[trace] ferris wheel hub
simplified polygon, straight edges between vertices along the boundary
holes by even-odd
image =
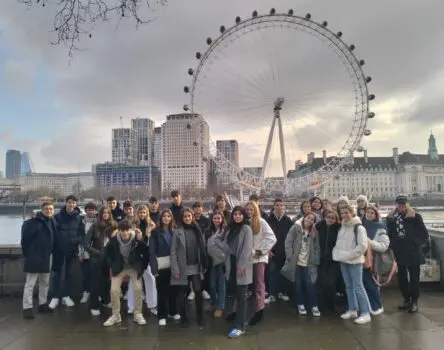
[[[278,97],[274,102],[274,111],[277,111],[281,110],[283,105],[285,101],[284,97]],[[278,117],[279,117],[279,115],[275,116]]]

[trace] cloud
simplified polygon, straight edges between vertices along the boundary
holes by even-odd
[[[51,45],[55,34],[50,32],[54,8],[36,6],[28,10],[16,2],[0,2],[0,25],[3,56],[7,57],[8,71],[16,70],[12,80],[33,82],[36,66],[49,73],[53,86],[54,105],[65,120],[61,129],[50,135],[35,136],[30,142],[36,155],[38,168],[66,170],[88,169],[91,162],[110,160],[111,127],[118,126],[119,117],[123,116],[127,125],[132,117],[147,116],[160,123],[167,114],[181,111],[182,105],[190,103],[190,96],[183,93],[183,87],[191,82],[186,70],[197,65],[194,53],[206,51],[206,37],[217,38],[220,24],[233,25],[235,16],[249,17],[254,9],[267,14],[271,5],[267,0],[226,1],[208,0],[181,1],[171,0],[168,6],[155,14],[159,17],[152,23],[136,29],[131,21],[111,22],[97,25],[91,39],[85,38],[79,45],[87,50],[75,53],[74,60],[68,60],[66,48]],[[215,137],[238,138],[241,146],[241,161],[246,165],[261,165],[273,113],[273,102],[281,92],[286,99],[282,112],[288,167],[311,151],[318,153],[325,149],[332,155],[344,144],[351,129],[351,109],[354,103],[351,81],[337,56],[322,42],[305,33],[295,34],[288,30],[269,30],[263,29],[237,40],[219,52],[216,59],[202,73],[196,96],[196,107],[206,118]],[[444,71],[442,38],[444,34],[441,18],[444,6],[439,0],[393,0],[389,2],[358,2],[350,0],[338,0],[333,2],[281,0],[273,4],[279,13],[293,7],[296,15],[311,12],[316,21],[328,20],[332,32],[343,31],[345,41],[356,45],[355,55],[366,60],[365,73],[374,77],[368,88],[378,97],[371,105],[377,117],[367,123],[373,134],[361,141],[371,154],[386,155],[392,147],[399,146],[401,150],[424,151],[430,129],[437,133],[438,143],[444,150],[444,131],[441,126],[443,105]],[[273,143],[271,167],[279,171],[279,146]],[[416,139],[408,136],[413,131]]]
[[[4,80],[4,84],[17,93],[23,94],[24,93],[28,93],[32,91],[34,87],[36,76],[36,72],[34,67],[32,63],[28,61],[17,61],[9,60],[4,63],[2,71],[2,76]]]

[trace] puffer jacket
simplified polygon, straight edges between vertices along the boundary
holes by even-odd
[[[343,222],[337,238],[335,247],[333,249],[333,260],[336,261],[348,264],[363,264],[365,260],[364,254],[365,254],[368,248],[368,239],[366,230],[359,217],[354,217],[348,222]],[[360,224],[357,232],[357,236],[355,239],[354,226]]]
[[[388,249],[390,244],[390,240],[386,231],[384,224],[381,222],[374,222],[363,219],[362,223],[366,229],[369,242],[373,251],[380,253],[384,253]]]
[[[266,221],[261,218],[260,221],[260,232],[256,234],[253,234],[253,263],[257,263],[261,262],[268,263],[268,254],[276,243],[277,239],[273,231]],[[256,251],[259,251],[263,254],[259,257],[255,256]]]

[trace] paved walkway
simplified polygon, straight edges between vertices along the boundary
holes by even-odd
[[[149,350],[153,349],[166,350],[174,349],[187,350],[235,350],[239,349],[284,350],[290,349],[317,350],[358,350],[362,349],[383,350],[410,350],[414,349],[431,350],[444,350],[444,292],[423,292],[419,314],[413,315],[397,311],[398,294],[395,289],[384,292],[385,314],[374,319],[370,325],[358,326],[349,321],[342,321],[338,317],[324,316],[318,319],[298,316],[295,309],[287,303],[279,302],[269,307],[263,323],[249,330],[246,336],[233,340],[226,337],[229,326],[224,320],[212,320],[208,316],[205,330],[199,330],[193,326],[187,329],[183,329],[172,323],[160,330],[154,317],[148,318],[148,325],[144,327],[135,326],[130,317],[125,317],[121,326],[106,328],[101,327],[104,317],[99,320],[92,320],[85,305],[77,306],[70,310],[62,307],[52,315],[39,315],[33,320],[23,320],[21,313],[20,299],[0,299],[0,350],[99,350],[103,349],[112,350],[128,349]]]

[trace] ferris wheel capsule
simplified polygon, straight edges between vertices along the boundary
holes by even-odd
[[[357,152],[361,153],[364,152],[364,147],[363,146],[359,146],[357,149]]]
[[[361,59],[359,62],[359,63],[362,67],[365,63],[365,60]]]
[[[191,77],[194,73],[194,70],[191,68],[188,69],[188,73]]]
[[[368,130],[368,129],[364,131],[364,135],[366,136],[370,136],[371,134],[371,130]]]
[[[258,13],[255,9],[252,13],[252,17],[254,18],[258,16]]]
[[[183,107],[184,112],[185,111],[189,111],[189,106],[185,104]]]
[[[206,40],[206,43],[209,45],[213,44],[212,43],[212,39],[208,37]]]
[[[370,94],[368,97],[369,100],[371,101],[375,99],[375,95],[374,94]]]
[[[276,12],[275,8],[271,8],[270,11],[270,15],[275,15],[276,13]]]
[[[221,25],[223,26],[220,26],[220,33],[224,33],[226,29],[225,26]]]
[[[190,92],[190,88],[187,86],[184,87],[184,92],[187,93],[189,93]]]
[[[196,58],[199,59],[201,58],[201,53],[200,52],[196,52]]]
[[[241,21],[241,19],[238,15],[235,19],[236,24],[239,24]]]
[[[339,38],[341,38],[343,34],[340,30],[339,32],[337,32],[336,36]]]
[[[352,52],[355,48],[355,45],[353,44],[352,43],[349,47],[349,48]]]
[[[293,16],[294,12],[294,10],[293,9],[289,9],[288,11],[288,15]]]
[[[311,19],[311,15],[312,14],[308,13],[305,15],[305,19],[308,20],[310,20]]]
[[[328,23],[327,21],[323,21],[322,24],[323,27],[327,27]]]
[[[369,112],[367,116],[367,118],[372,119],[375,117],[375,113],[373,112]]]
[[[373,79],[369,76],[367,76],[365,80],[367,82],[365,83],[370,83],[372,80]]]

